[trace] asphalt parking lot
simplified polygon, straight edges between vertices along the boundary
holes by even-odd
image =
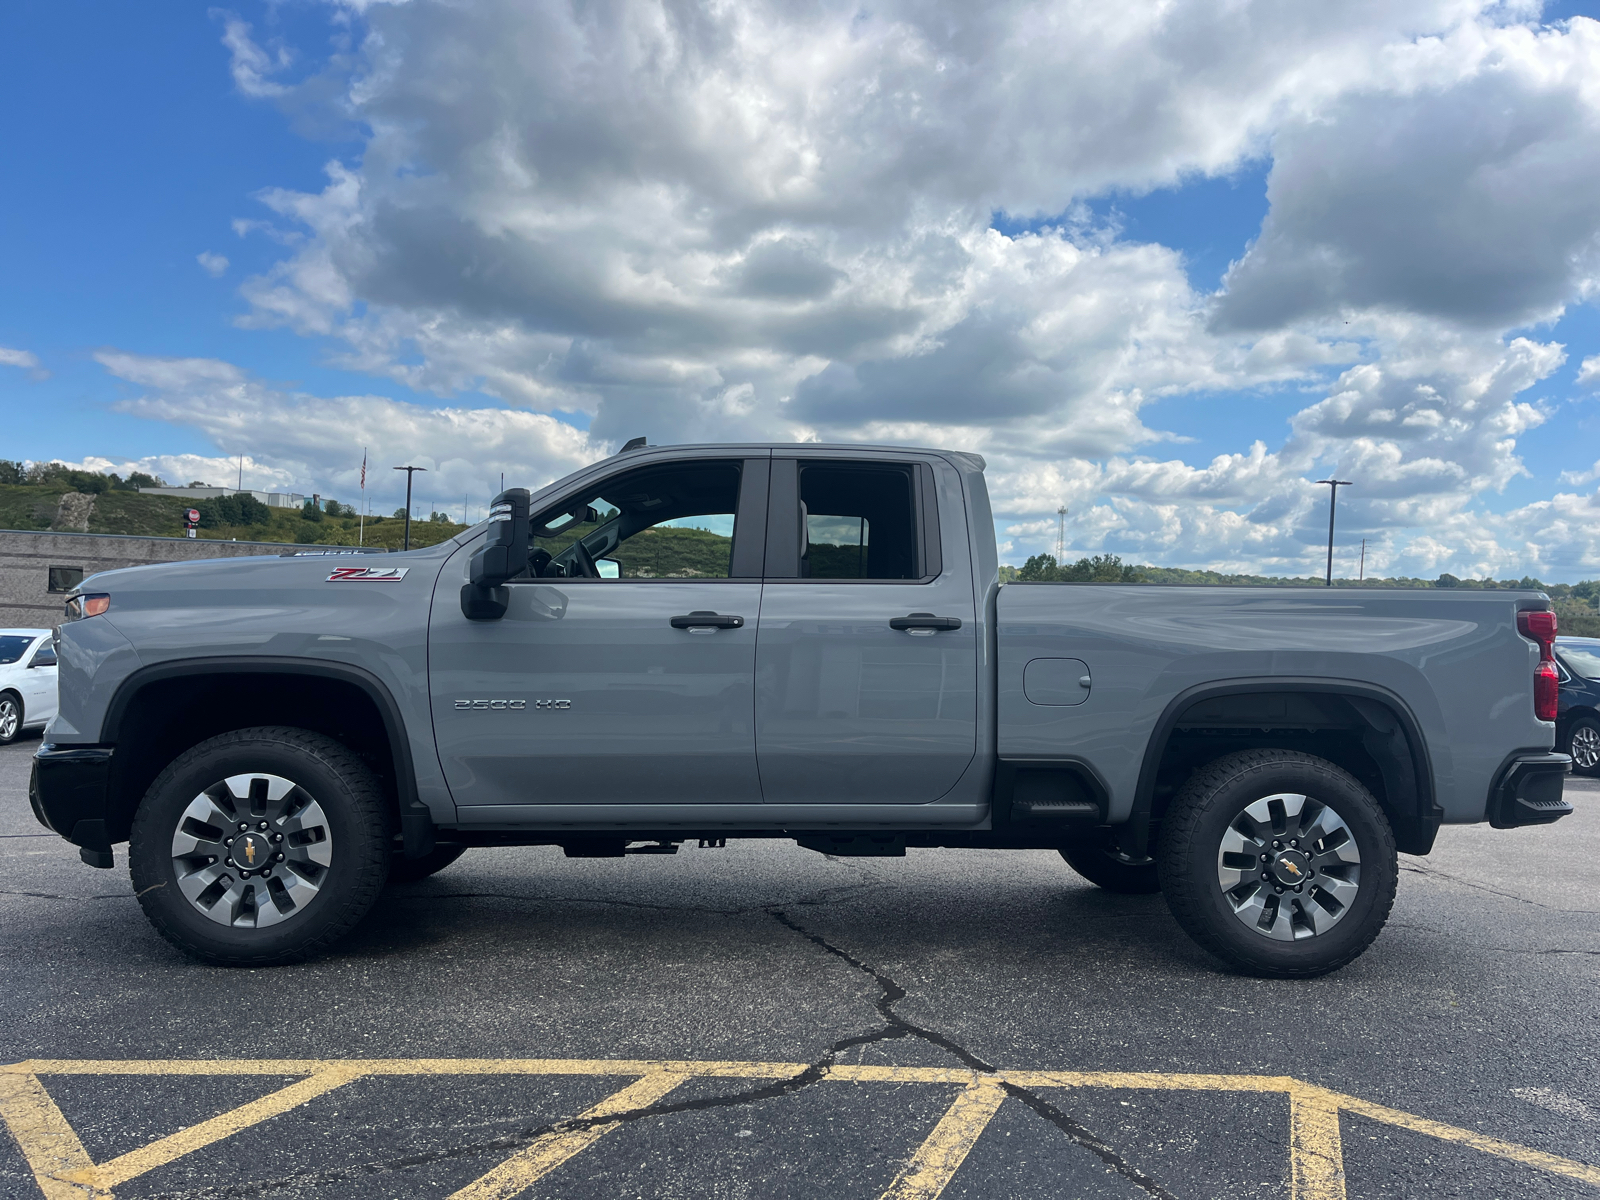
[[[1158,897],[1116,897],[1094,889],[1048,852],[911,851],[905,859],[831,860],[788,843],[750,842],[619,860],[572,860],[551,849],[475,851],[431,880],[390,890],[368,922],[331,957],[279,970],[225,971],[188,962],[145,925],[124,870],[95,871],[34,824],[24,793],[33,740],[0,749],[0,1117],[0,1195],[7,1197],[961,1197],[1600,1197],[1600,785],[1569,779],[1578,813],[1547,830],[1446,829],[1429,859],[1406,859],[1394,917],[1373,950],[1339,974],[1306,983],[1230,976],[1181,934]]]

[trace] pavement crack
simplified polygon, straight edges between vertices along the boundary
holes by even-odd
[[[888,975],[793,921],[780,909],[769,910],[776,921],[873,979],[881,991],[874,1005],[886,1023],[883,1031],[834,1044],[830,1056],[852,1047],[912,1036],[953,1055],[969,1068],[985,1074],[995,1074],[998,1069],[938,1031],[919,1026],[894,1011],[894,1005],[907,996],[906,990]],[[1002,1083],[1003,1090],[1061,1131],[1070,1141],[1098,1157],[1106,1166],[1143,1190],[1155,1200],[1176,1200],[1175,1196],[1152,1177],[1131,1164],[1085,1126],[1031,1090],[1012,1083]]]
[[[647,1106],[603,1116],[570,1118],[546,1123],[515,1134],[341,1168],[297,1172],[265,1180],[146,1194],[146,1200],[241,1200],[372,1177],[448,1161],[519,1150],[545,1137],[683,1113],[742,1107],[798,1093],[824,1080],[842,1053],[859,1047],[912,1037],[948,1052],[977,1073],[995,1074],[996,1068],[939,1032],[919,1026],[896,1013],[892,1007],[907,996],[906,990],[890,977],[792,920],[779,906],[764,908],[777,922],[874,980],[880,993],[874,1005],[885,1023],[881,1029],[837,1039],[820,1057],[793,1076],[730,1094],[675,1101],[665,1098]],[[1130,1164],[1080,1122],[1026,1088],[1007,1083],[1001,1085],[1006,1092],[1156,1200],[1177,1199],[1149,1175]],[[809,903],[827,903],[821,896]]]
[[[81,901],[104,900],[133,898],[133,893],[127,893],[82,895],[67,895],[8,889],[0,889],[0,895],[4,895],[68,901]]]
[[[1041,1117],[1057,1127],[1069,1140],[1098,1157],[1109,1168],[1135,1184],[1157,1200],[1178,1200],[1175,1196],[1152,1177],[1131,1164],[1085,1126],[1066,1113],[1029,1090],[1014,1084],[1005,1083],[1002,1088]]]
[[[1539,949],[1527,948],[1493,947],[1494,951],[1507,953],[1539,955],[1589,955],[1600,956],[1600,949],[1554,948]]]
[[[1418,864],[1402,863],[1400,870],[1445,880],[1497,896],[1553,911],[1578,915],[1600,915],[1600,910],[1575,910],[1548,904],[1509,892],[1504,891],[1430,867]]]

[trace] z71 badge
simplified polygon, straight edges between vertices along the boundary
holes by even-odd
[[[409,567],[396,567],[384,568],[348,566],[336,568],[328,577],[328,582],[346,581],[367,582],[400,582],[408,571]]]

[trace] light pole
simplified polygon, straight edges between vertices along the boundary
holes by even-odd
[[[403,550],[409,550],[409,530],[411,521],[410,514],[412,495],[412,483],[415,472],[422,471],[427,472],[426,468],[411,466],[399,466],[392,469],[407,471],[407,484]]]
[[[1351,486],[1353,481],[1344,481],[1333,478],[1317,481],[1320,484],[1330,485],[1330,507],[1328,545],[1326,585],[1331,587],[1336,502],[1337,490],[1339,486]]]

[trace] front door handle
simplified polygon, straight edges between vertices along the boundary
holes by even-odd
[[[709,611],[698,610],[685,615],[673,616],[670,620],[671,626],[676,629],[737,629],[744,625],[744,617],[736,615],[722,615]]]
[[[936,616],[930,613],[912,613],[907,616],[892,618],[889,623],[891,628],[897,631],[921,630],[940,631],[948,631],[960,629],[962,625],[961,618]]]

